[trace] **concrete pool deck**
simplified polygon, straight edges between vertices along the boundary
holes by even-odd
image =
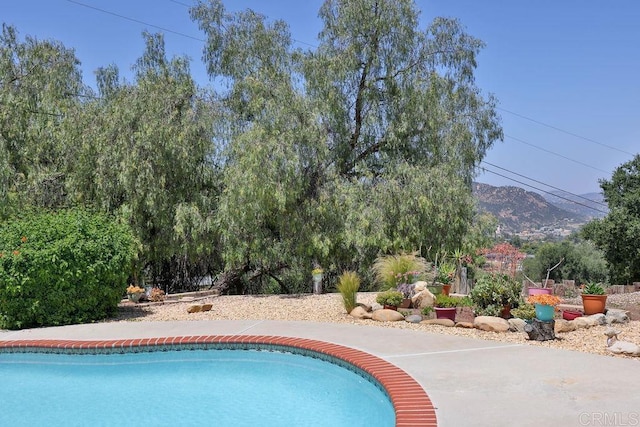
[[[204,335],[261,335],[304,338],[337,344],[370,353],[401,368],[420,384],[428,394],[436,410],[438,426],[640,426],[640,394],[637,389],[640,379],[640,359],[618,358],[518,344],[512,344],[409,330],[371,326],[326,323],[244,320],[231,321],[116,322],[11,331],[0,331],[0,341],[50,339],[71,340],[111,340]]]

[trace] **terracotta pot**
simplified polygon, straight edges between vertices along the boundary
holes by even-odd
[[[552,289],[550,288],[546,288],[530,287],[532,288],[528,288],[528,295],[535,295],[546,294],[551,295],[552,293]]]
[[[600,313],[604,313],[606,304],[607,295],[600,295],[582,294],[584,314],[589,315]]]
[[[446,308],[434,307],[436,315],[436,318],[441,319],[449,319],[455,322],[455,318],[457,310],[457,308],[456,307]]]
[[[442,293],[445,295],[449,296],[450,292],[451,286],[450,284],[444,284],[442,288]]]
[[[383,306],[384,309],[388,309],[397,311],[397,306],[387,305],[386,304],[384,305]]]
[[[509,304],[505,304],[507,305],[504,305],[499,316],[505,319],[507,319],[511,318],[511,305]]]
[[[411,308],[412,302],[411,298],[404,298],[402,302],[399,306],[398,308],[402,308],[404,309]]]

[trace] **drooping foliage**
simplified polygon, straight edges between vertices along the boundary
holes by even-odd
[[[363,279],[363,290],[373,285],[371,266],[378,255],[418,251],[423,255],[470,245],[485,238],[483,231],[469,233],[474,214],[470,185],[477,166],[491,145],[502,136],[493,98],[482,94],[472,78],[482,42],[467,34],[457,20],[439,18],[420,29],[417,6],[410,0],[325,1],[318,14],[324,25],[315,50],[294,49],[288,25],[250,10],[230,14],[221,0],[198,1],[189,12],[207,37],[203,57],[215,87],[201,88],[193,80],[186,57],[167,58],[162,35],[144,34],[146,48],[134,67],[134,80],[126,82],[112,64],[97,70],[97,92],[83,85],[74,53],[55,42],[18,41],[15,30],[5,26],[0,44],[0,103],[12,105],[19,114],[0,113],[0,173],[1,217],[15,215],[22,206],[90,206],[127,222],[141,244],[132,280],[150,280],[170,291],[194,285],[204,275],[214,276],[216,285],[238,293],[270,291],[298,292],[310,289],[310,271],[316,264],[325,268],[325,277],[333,284],[340,271],[355,270]]]

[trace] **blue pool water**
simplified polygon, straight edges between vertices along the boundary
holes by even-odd
[[[156,426],[200,425],[215,426],[394,426],[395,418],[393,408],[385,393],[364,377],[338,365],[302,355],[276,352],[240,350],[194,350],[103,355],[74,355],[27,353],[0,354],[0,425],[5,426],[88,426],[114,426],[133,425]]]

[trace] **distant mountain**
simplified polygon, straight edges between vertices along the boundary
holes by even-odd
[[[538,193],[527,191],[519,187],[509,186],[496,187],[480,183],[473,183],[473,193],[477,200],[480,208],[494,215],[498,220],[502,230],[511,233],[519,233],[525,231],[536,231],[544,229],[563,228],[573,229],[578,225],[587,222],[589,218],[584,215],[562,209],[549,202]]]
[[[597,218],[601,218],[605,216],[608,209],[602,193],[587,193],[576,196],[558,190],[544,196],[547,201],[557,207],[564,210],[581,215],[588,219]]]

